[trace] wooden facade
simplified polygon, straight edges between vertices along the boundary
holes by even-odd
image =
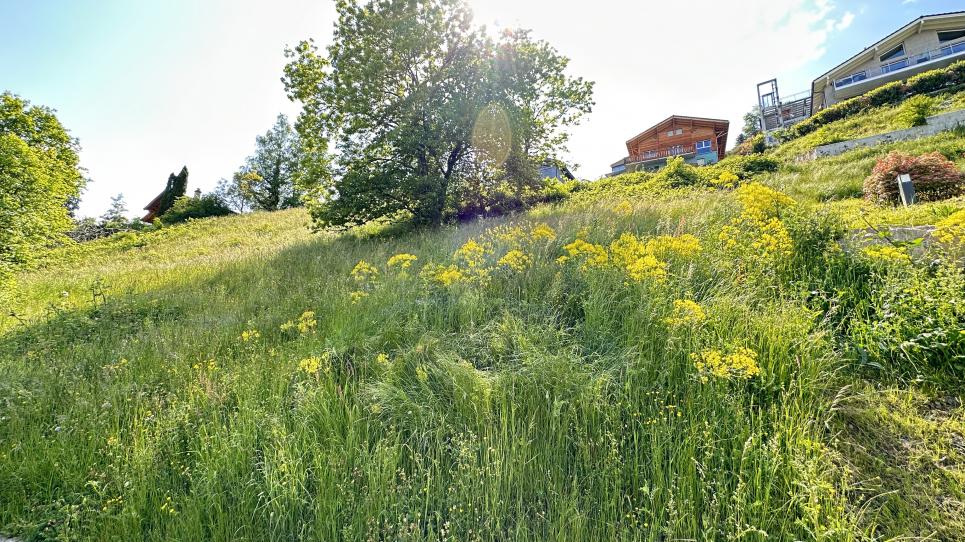
[[[683,156],[689,162],[713,163],[724,157],[727,142],[729,122],[725,120],[673,115],[648,129],[626,142],[628,156],[626,163],[628,169],[654,169],[662,167],[668,157]]]

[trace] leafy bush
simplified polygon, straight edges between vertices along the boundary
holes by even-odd
[[[654,177],[655,180],[670,187],[692,186],[699,183],[701,179],[696,167],[686,163],[682,156],[675,156],[677,157],[668,158],[666,166],[657,172]]]
[[[160,217],[162,224],[173,224],[185,221],[189,219],[193,219],[229,215],[234,213],[217,195],[211,194],[207,194],[199,197],[189,197],[183,196],[176,199],[170,210]]]
[[[501,182],[491,189],[475,184],[468,184],[454,194],[455,219],[466,220],[477,217],[498,216],[522,210],[540,203],[556,202],[566,200],[581,184],[577,181],[563,181],[553,178],[546,178],[536,181],[536,187],[524,186],[520,189],[513,183],[506,181]]]
[[[934,98],[923,95],[917,95],[910,98],[903,103],[899,115],[901,122],[910,127],[921,126],[927,124],[927,118],[935,113],[937,106],[937,102]]]
[[[880,203],[896,203],[900,201],[900,197],[896,179],[899,174],[909,174],[913,180],[917,199],[921,201],[936,201],[965,194],[965,177],[954,164],[937,151],[917,156],[909,155],[897,151],[893,151],[877,162],[871,174],[864,180],[863,191],[866,199]]]
[[[783,163],[774,157],[762,154],[752,154],[750,155],[732,155],[713,165],[697,169],[698,173],[703,180],[711,184],[719,184],[716,182],[725,172],[735,176],[740,180],[745,181],[761,173],[777,171]]]
[[[758,133],[753,136],[745,140],[738,143],[733,152],[738,155],[748,155],[752,154],[763,153],[767,148],[764,133]]]

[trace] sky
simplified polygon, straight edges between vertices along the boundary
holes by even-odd
[[[0,91],[9,90],[36,104],[50,106],[81,145],[81,163],[91,180],[81,200],[80,216],[98,216],[106,210],[113,195],[123,193],[132,217],[163,188],[169,174],[188,166],[190,190],[210,191],[219,179],[230,177],[254,149],[255,136],[268,130],[280,112],[296,117],[300,105],[287,100],[281,80],[285,47],[311,37],[320,47],[328,44],[335,19],[334,0],[0,0]],[[625,140],[672,114],[730,119],[730,146],[742,125],[741,117],[756,103],[756,84],[777,77],[782,97],[807,90],[812,79],[920,15],[964,9],[960,0],[685,0],[468,0],[478,22],[494,32],[504,28],[528,28],[570,59],[569,73],[595,82],[593,112],[575,129],[563,159],[575,164],[577,176],[592,179],[609,172],[609,165],[626,155]]]

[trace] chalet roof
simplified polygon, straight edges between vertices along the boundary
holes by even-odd
[[[879,51],[888,49],[892,46],[896,46],[909,36],[929,27],[941,27],[947,24],[960,24],[965,26],[965,11],[954,11],[920,16],[868,47],[829,70],[812,81],[812,92],[817,88],[819,83],[828,79],[831,74],[851,65],[866,61],[869,53],[873,56]]]
[[[165,192],[163,189],[161,193],[160,193],[153,199],[142,209],[152,211],[156,211],[160,204],[160,202]]]
[[[663,128],[672,124],[676,120],[690,121],[696,124],[703,124],[717,128],[727,129],[730,121],[719,119],[674,115],[670,116],[635,136],[626,142],[628,147],[632,146],[635,142],[653,135],[658,132]]]

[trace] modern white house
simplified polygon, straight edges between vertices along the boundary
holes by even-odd
[[[965,59],[965,11],[921,16],[815,79],[812,84],[812,113],[846,99],[862,94],[887,83],[905,79],[922,72],[947,66],[957,61]]]
[[[767,131],[790,126],[837,102],[860,95],[890,82],[902,80],[926,71],[945,67],[965,58],[965,11],[920,16],[815,79],[812,83],[810,91],[790,96],[780,97],[775,79],[758,84],[758,99],[762,128]]]

